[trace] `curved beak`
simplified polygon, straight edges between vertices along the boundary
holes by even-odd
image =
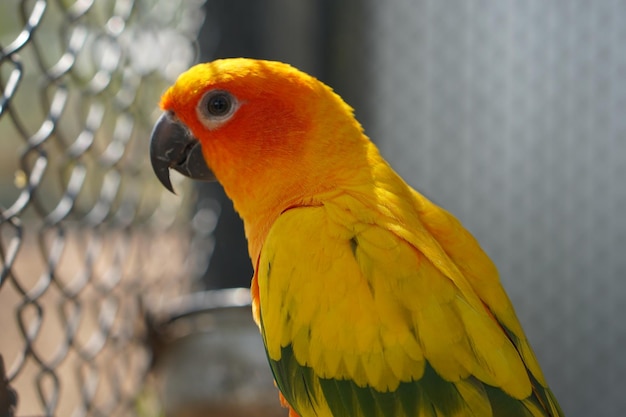
[[[200,180],[211,181],[216,179],[203,157],[200,143],[182,123],[170,112],[166,112],[157,121],[151,134],[150,153],[151,164],[158,179],[168,190],[174,193],[170,178],[169,169],[173,169],[190,178]]]

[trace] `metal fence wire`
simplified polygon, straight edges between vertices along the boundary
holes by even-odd
[[[206,251],[199,257],[191,246],[198,243],[206,247],[214,224],[212,211],[194,211],[201,219],[190,219],[189,200],[167,195],[153,178],[146,159],[148,139],[160,93],[196,58],[195,38],[203,20],[202,0],[48,0],[12,0],[0,3],[0,258],[0,416],[95,416],[132,415],[150,357],[143,344],[145,326],[141,319],[146,296],[157,301],[187,291],[206,265]]]

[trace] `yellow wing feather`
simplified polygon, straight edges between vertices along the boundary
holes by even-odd
[[[285,351],[292,356],[296,367],[307,370],[307,402],[315,403],[317,416],[330,415],[330,399],[318,395],[326,381],[352,381],[354,390],[370,388],[379,393],[394,393],[426,378],[443,381],[442,393],[452,387],[459,409],[438,409],[431,393],[427,403],[434,407],[419,405],[422,415],[492,416],[492,409],[510,410],[511,399],[520,409],[511,415],[547,416],[560,414],[498,277],[496,269],[471,235],[450,215],[407,187],[393,189],[396,177],[392,171],[383,171],[376,186],[320,196],[318,205],[290,209],[283,213],[272,226],[262,249],[257,272],[262,330],[269,358],[276,374],[282,372]],[[409,395],[422,395],[419,387]]]
[[[296,359],[301,363],[313,367],[323,377],[354,380],[360,386],[369,385],[381,391],[394,390],[400,382],[420,378],[426,358],[445,380],[456,381],[472,375],[489,384],[500,387],[517,398],[524,398],[530,394],[530,382],[518,353],[498,324],[487,312],[476,296],[469,300],[423,255],[406,241],[377,225],[363,227],[353,220],[357,227],[348,227],[331,222],[327,206],[295,209],[283,214],[270,233],[264,247],[261,265],[269,264],[271,272],[265,279],[259,277],[261,307],[270,357],[278,360],[281,347],[292,343]],[[280,235],[279,242],[272,239],[273,232]],[[367,364],[363,372],[358,369],[358,364]]]

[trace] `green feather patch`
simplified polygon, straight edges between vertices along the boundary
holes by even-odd
[[[287,400],[298,413],[304,416],[319,415],[321,411],[327,408],[336,416],[365,417],[393,417],[425,415],[440,415],[447,416],[458,415],[467,409],[464,399],[456,388],[455,384],[444,380],[427,364],[422,378],[418,381],[404,382],[393,392],[380,392],[370,387],[360,387],[350,380],[342,380],[319,378],[311,367],[300,365],[296,360],[290,345],[282,348],[280,361],[269,359],[271,368],[279,388]],[[491,400],[496,404],[496,416],[524,416],[529,415],[521,403],[495,388],[490,388],[488,392]]]
[[[275,360],[268,358],[277,385],[294,410],[304,417],[326,415],[330,412],[335,416],[358,417],[384,417],[451,416],[465,415],[470,416],[474,414],[454,384],[441,378],[428,363],[422,377],[419,381],[403,382],[394,392],[381,392],[369,387],[360,387],[350,380],[339,380],[319,377],[311,367],[300,365],[295,358],[291,345],[281,349],[281,359]],[[523,401],[512,398],[500,389],[483,384],[476,380],[488,397],[494,417],[533,417],[533,410],[540,410],[544,408],[536,396],[532,396]],[[541,401],[547,400],[552,395],[548,390],[541,394]]]

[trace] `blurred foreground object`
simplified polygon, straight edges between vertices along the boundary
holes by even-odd
[[[1,354],[0,357],[0,417],[13,417],[14,415],[15,407],[17,406],[18,398],[17,393],[10,386],[7,378],[4,363],[4,361]]]

